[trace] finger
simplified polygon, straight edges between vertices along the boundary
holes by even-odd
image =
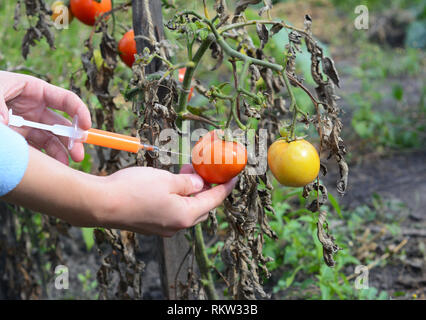
[[[39,149],[44,149],[48,155],[63,163],[67,165],[69,164],[68,155],[67,149],[65,147],[57,137],[51,133],[39,130],[32,130],[27,134],[27,139],[31,145],[35,146]]]
[[[203,218],[211,210],[219,206],[223,201],[231,192],[235,186],[237,180],[237,176],[227,183],[216,186],[206,191],[201,192],[191,197],[181,197],[182,205],[186,208],[182,208],[191,216],[192,221],[196,222]]]
[[[3,96],[0,96],[0,122],[6,124],[7,126],[9,119],[8,113],[8,109]]]
[[[40,120],[42,122],[50,125],[57,124],[69,126],[72,125],[70,121],[61,115],[49,109],[45,109]],[[75,142],[73,149],[69,151],[71,157],[74,161],[79,162],[84,159],[84,148],[82,143]],[[69,140],[69,138],[65,137],[58,137],[64,146],[67,148]]]
[[[207,213],[201,216],[195,221],[194,225],[195,225],[208,219],[209,215],[208,211]]]
[[[74,93],[70,91],[50,84],[46,82],[43,88],[43,97],[46,105],[52,108],[63,111],[72,117],[78,114],[79,120],[79,127],[84,130],[88,130],[91,126],[91,120],[90,113],[87,107],[81,99]]]
[[[45,109],[42,114],[39,121],[46,124],[51,125],[58,124],[60,125],[71,126],[72,123],[67,119],[61,115],[49,109]],[[58,136],[59,140],[60,139],[64,146],[67,146],[68,142],[68,138],[66,137]]]
[[[170,184],[170,192],[173,193],[186,196],[196,193],[202,190],[204,186],[204,181],[199,175],[195,174],[178,174],[173,176],[172,180]]]
[[[196,173],[192,165],[193,164],[185,164],[181,166],[180,174],[189,174]],[[204,185],[200,192],[210,189],[211,185],[211,184],[204,181]]]
[[[193,167],[192,164],[183,164],[180,170],[180,174],[190,174],[195,172]]]

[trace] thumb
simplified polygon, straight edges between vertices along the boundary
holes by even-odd
[[[204,186],[204,182],[202,178],[197,174],[178,174],[174,175],[174,179],[171,185],[171,192],[184,196],[190,195],[198,192],[202,190]]]
[[[5,124],[7,125],[9,121],[8,110],[7,106],[3,97],[1,95],[0,98],[0,122]]]

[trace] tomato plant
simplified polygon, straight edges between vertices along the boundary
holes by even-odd
[[[73,15],[79,20],[85,24],[92,26],[95,24],[96,18],[106,12],[111,11],[111,0],[102,0],[98,1],[94,0],[70,0],[70,7]]]
[[[288,142],[284,139],[279,139],[271,145],[268,151],[268,164],[271,171],[277,180],[282,184],[286,186],[297,187],[302,187],[313,181],[318,175],[320,167],[320,160],[317,152],[314,146],[304,139]]]
[[[132,30],[128,30],[123,36],[120,40],[118,44],[118,49],[120,56],[121,60],[128,66],[131,68],[135,60],[134,56],[137,52],[136,45],[136,43],[134,39],[134,31]]]
[[[339,86],[339,77],[332,59],[312,34],[312,18],[307,14],[302,28],[272,17],[270,1],[265,1],[256,18],[245,10],[263,1],[238,1],[231,5],[233,12],[229,12],[223,0],[216,1],[213,9],[209,12],[206,1],[202,2],[204,11],[195,5],[193,10],[186,10],[173,2],[133,0],[123,1],[111,8],[112,0],[71,0],[71,11],[81,22],[94,26],[85,42],[81,58],[82,65],[75,68],[70,80],[70,87],[92,104],[94,126],[112,131],[121,130],[115,120],[122,115],[128,118],[129,102],[134,117],[125,128],[148,143],[163,146],[167,142],[160,137],[164,129],[174,129],[180,138],[185,134],[184,120],[198,128],[208,125],[217,129],[202,137],[192,150],[192,162],[195,170],[206,182],[216,184],[223,183],[239,175],[239,180],[226,202],[219,219],[226,219],[226,237],[223,242],[220,256],[225,267],[223,278],[227,280],[227,295],[237,299],[253,299],[269,296],[262,288],[262,279],[269,276],[267,263],[269,259],[263,252],[264,239],[268,237],[274,241],[278,239],[267,220],[274,211],[269,176],[266,172],[266,155],[263,147],[273,142],[283,122],[288,124],[285,134],[292,142],[280,140],[272,144],[268,156],[268,162],[273,173],[281,183],[293,186],[304,186],[303,196],[307,198],[313,191],[319,196],[307,206],[309,211],[318,213],[317,236],[323,247],[324,260],[328,266],[334,266],[333,256],[340,250],[329,230],[324,230],[326,215],[320,208],[327,201],[327,188],[321,183],[312,182],[319,172],[319,156],[314,147],[305,140],[294,140],[296,132],[303,127],[314,127],[318,133],[320,150],[329,154],[339,166],[340,178],[337,183],[337,191],[343,195],[347,185],[348,167],[344,159],[346,150],[340,135],[342,126],[335,88]],[[200,271],[199,275],[190,270],[182,272],[173,266],[183,265],[167,259],[165,270],[176,271],[175,283],[164,283],[164,288],[175,288],[174,293],[168,289],[167,296],[188,298],[196,284],[209,299],[217,299],[212,273],[210,257],[204,253],[203,229],[199,223],[187,234],[191,249],[186,251],[196,259]],[[161,163],[161,157],[142,152],[135,158],[116,152],[98,153],[98,173],[112,173],[122,168],[122,163],[170,170],[172,165]],[[22,53],[25,58],[31,48],[45,38],[50,46],[54,49],[54,37],[48,23],[44,23],[46,12],[45,6],[31,6],[26,4],[36,0],[27,0],[25,4],[27,17],[37,16],[40,22],[28,28],[22,46]],[[113,250],[126,265],[127,270],[136,270],[130,277],[136,281],[122,281],[115,297],[128,297],[129,288],[134,288],[133,298],[141,298],[141,288],[138,281],[142,268],[137,257],[126,258],[128,253],[136,253],[136,242],[129,241]],[[310,71],[316,90],[310,93],[296,67],[296,59],[302,51],[302,45],[310,57]],[[96,246],[114,245],[117,239],[113,233],[96,230]],[[247,148],[223,133],[237,128],[248,138]],[[111,284],[107,275],[118,267],[111,264],[100,270],[101,288],[108,288]],[[314,114],[307,113],[301,106],[305,92],[316,109]],[[213,210],[209,214],[211,230],[215,231],[219,225]],[[117,67],[118,56],[132,69],[132,73]],[[201,98],[188,105],[195,87]],[[118,26],[130,30],[121,37],[117,35]],[[162,12],[168,13],[169,21],[163,21]],[[107,299],[109,292],[105,289],[100,295]],[[123,100],[119,97],[121,88],[125,88]],[[169,242],[164,252],[173,250]],[[97,19],[102,13],[106,19]],[[300,94],[294,95],[296,86]],[[278,42],[287,44],[276,46]],[[246,166],[250,158],[250,167]]]
[[[217,184],[224,183],[236,176],[243,170],[247,162],[247,149],[241,144],[234,141],[228,141],[221,139],[220,135],[223,135],[223,131],[219,131],[213,130],[201,138],[194,147],[192,153],[192,163],[195,170],[206,182]]]

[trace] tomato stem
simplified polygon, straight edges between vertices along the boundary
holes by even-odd
[[[291,100],[289,109],[294,111],[293,112],[293,116],[290,128],[289,140],[294,140],[295,138],[295,127],[297,119],[297,115],[299,114],[303,115],[307,118],[307,114],[303,111],[301,110],[297,104],[295,96],[290,84],[288,76],[286,69],[287,64],[289,55],[287,51],[283,54],[285,54],[284,66],[284,71],[281,73],[284,79],[285,85],[288,92]]]
[[[195,250],[197,263],[200,269],[201,276],[202,282],[201,282],[205,289],[208,299],[213,300],[218,300],[219,298],[215,289],[212,275],[209,269],[211,268],[211,261],[210,261],[206,251],[203,234],[202,230],[201,223],[200,223],[195,226]]]
[[[208,25],[216,39],[217,44],[230,56],[245,61],[258,65],[266,67],[278,72],[283,70],[283,67],[279,64],[272,63],[265,60],[261,60],[247,56],[230,47],[218,31],[212,22],[205,18],[204,18],[193,10],[185,10],[178,14],[181,15],[192,15],[196,17],[203,22]]]
[[[213,37],[210,35],[203,41],[191,61],[195,64],[191,67],[187,67],[182,85],[182,90],[179,95],[177,111],[178,113],[186,110],[188,97],[190,90],[191,82],[194,73],[202,57],[209,47],[213,40]]]

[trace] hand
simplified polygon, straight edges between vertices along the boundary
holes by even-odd
[[[79,127],[87,131],[91,126],[91,120],[89,111],[83,102],[77,95],[70,91],[57,87],[37,78],[25,75],[0,71],[0,115],[5,119],[0,121],[7,125],[8,121],[8,108],[12,109],[14,114],[24,117],[24,119],[44,123],[51,125],[54,124],[71,125],[71,122],[49,108],[55,109],[66,112],[70,116],[79,115]],[[25,127],[17,128],[11,127],[25,137],[29,144],[38,149],[44,149],[47,154],[63,163],[68,164],[68,152],[66,147],[68,143],[68,138],[62,137],[58,137],[49,132]],[[70,155],[73,160],[78,162],[83,160],[84,156],[84,149],[82,143],[76,143],[70,153]]]
[[[99,193],[104,194],[107,201],[107,208],[98,214],[100,224],[107,227],[132,231],[144,234],[156,234],[169,237],[181,229],[188,228],[206,219],[210,210],[220,205],[235,186],[236,178],[224,184],[213,187],[206,185],[200,176],[195,174],[191,165],[184,165],[180,174],[173,174],[168,171],[145,167],[135,167],[121,170],[108,177],[102,184],[103,188]],[[105,208],[105,204],[96,207]]]

